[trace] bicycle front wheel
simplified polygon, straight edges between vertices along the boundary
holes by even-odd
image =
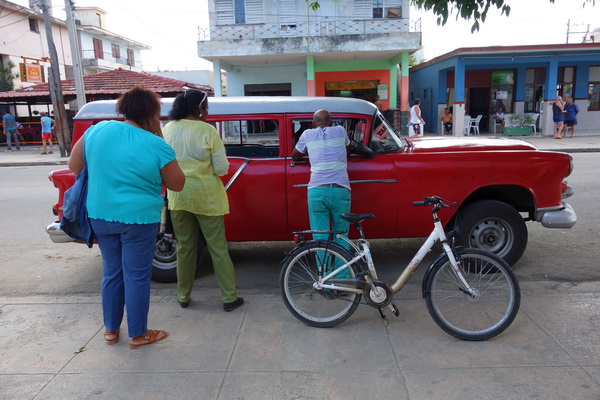
[[[430,314],[439,327],[451,335],[464,340],[484,340],[497,336],[510,326],[517,314],[520,306],[520,291],[518,282],[515,275],[506,262],[491,252],[478,249],[462,249],[457,252],[458,256],[458,263],[464,277],[475,293],[474,298],[467,294],[452,267],[447,257],[442,258],[433,268],[427,278],[426,287],[426,303]]]
[[[316,284],[321,276],[350,261],[352,258],[348,251],[340,247],[327,242],[310,242],[300,246],[291,252],[284,261],[280,276],[280,286],[285,304],[289,311],[297,318],[308,325],[316,327],[332,327],[348,319],[354,312],[360,303],[361,295],[356,293],[320,288]],[[338,274],[346,277],[355,278],[357,273],[352,264]]]

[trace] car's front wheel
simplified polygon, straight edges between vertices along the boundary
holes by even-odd
[[[163,283],[172,283],[177,282],[176,259],[176,248],[177,244],[175,236],[172,234],[162,233],[158,235],[155,250],[153,262],[152,277],[152,281]],[[197,265],[200,265],[207,251],[206,248],[206,243],[203,236],[200,235],[198,246],[198,250]]]
[[[528,231],[524,220],[517,210],[504,202],[493,200],[483,200],[471,204],[458,211],[457,224],[460,231],[457,244],[471,248],[478,248],[490,251],[496,254],[506,261],[511,266],[515,264],[523,254],[527,245],[528,237]]]

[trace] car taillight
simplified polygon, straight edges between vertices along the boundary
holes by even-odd
[[[574,190],[573,188],[569,186],[567,181],[563,181],[561,187],[562,200],[570,197],[573,196],[574,192]]]

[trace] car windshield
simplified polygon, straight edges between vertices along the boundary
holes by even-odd
[[[373,127],[369,143],[369,146],[374,153],[387,153],[402,150],[405,146],[404,142],[399,138],[392,127],[378,111],[373,121]]]

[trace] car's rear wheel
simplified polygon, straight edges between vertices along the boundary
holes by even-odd
[[[506,261],[511,266],[515,264],[523,254],[527,245],[528,233],[525,221],[515,208],[503,202],[494,200],[483,200],[470,204],[458,212],[457,224],[460,230],[457,244],[471,248],[478,248],[490,251],[496,254]]]

